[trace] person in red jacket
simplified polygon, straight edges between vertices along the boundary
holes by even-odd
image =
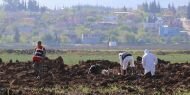
[[[38,40],[37,45],[35,48],[33,58],[32,57],[33,60],[35,72],[36,72],[38,76],[39,78],[40,71],[41,66],[40,68],[41,64],[40,66],[41,63],[40,62],[45,58],[46,54],[46,50],[44,46],[42,46],[42,42],[40,40],[39,42]]]

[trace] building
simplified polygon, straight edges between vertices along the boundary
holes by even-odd
[[[164,16],[162,17],[163,21],[163,25],[168,25],[170,27],[178,27],[182,28],[182,23],[180,19],[181,18],[177,18],[173,16]]]
[[[106,22],[102,21],[103,22],[97,22],[92,25],[91,24],[91,29],[94,30],[100,29],[101,30],[114,29],[117,25],[117,23],[110,22]]]
[[[151,16],[148,16],[144,24],[144,28],[145,30],[154,31],[158,31],[159,27],[163,24],[163,19],[161,17],[157,17],[153,15],[149,15]]]
[[[162,25],[164,26],[160,26],[159,31],[159,36],[166,37],[170,37],[175,36],[180,34],[181,29],[178,27],[171,27],[167,25]]]
[[[82,34],[82,41],[81,39],[82,44],[96,44],[101,43],[102,34],[98,33],[94,33],[96,34]]]
[[[190,20],[189,20],[185,18],[181,18],[180,20],[181,20],[183,28],[187,31],[190,31]]]
[[[108,45],[110,46],[108,47],[116,47],[117,46],[117,42],[115,41],[110,41]]]

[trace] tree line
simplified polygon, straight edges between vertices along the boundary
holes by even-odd
[[[190,19],[190,1],[187,7],[187,18]]]
[[[154,0],[154,1],[149,3],[147,2],[143,3],[142,6],[142,7],[145,12],[154,13],[160,13],[161,11],[162,10],[159,2],[157,2]],[[168,4],[168,10],[173,11],[171,12],[176,13],[176,9],[174,5],[175,4]]]
[[[142,10],[145,12],[150,13],[155,13],[153,14],[160,13],[162,11],[162,7],[161,7],[159,2],[157,2],[154,0],[154,1],[147,3],[149,2],[145,2],[140,6],[142,6]],[[175,4],[168,4],[168,8],[167,9],[171,11],[175,14],[177,12],[177,8],[173,5]],[[190,1],[186,7],[185,5],[186,11],[186,16],[189,20],[190,18]]]
[[[161,11],[161,7],[159,1],[158,3],[154,0],[154,1],[149,3],[147,2],[143,3],[142,5],[143,9],[145,12],[158,13]]]
[[[35,0],[27,0],[29,1],[23,0],[3,0],[3,6],[4,10],[9,11],[27,11],[36,12],[43,11],[47,9],[46,7],[40,7],[39,2],[38,2]]]
[[[2,28],[2,32],[0,31],[1,35],[0,36],[0,43],[8,43],[6,42],[15,43],[30,43],[33,41],[41,40],[44,42],[55,43],[53,42],[60,43],[81,43],[81,34],[84,33],[90,34],[97,33],[101,34],[100,41],[101,44],[110,41],[115,41],[121,44],[129,44],[152,43],[156,44],[159,43],[173,43],[185,41],[189,41],[186,36],[184,37],[180,35],[173,37],[169,40],[159,36],[157,30],[154,32],[149,31],[145,31],[141,24],[147,16],[142,10],[132,16],[128,15],[117,15],[116,19],[117,25],[111,26],[101,26],[96,23],[105,19],[109,19],[116,16],[111,14],[116,10],[112,8],[93,6],[76,6],[71,8],[66,8],[59,10],[59,9],[48,12],[41,13],[32,15],[32,17],[30,14],[23,16],[27,18],[30,17],[34,20],[31,22],[26,22],[15,16],[16,20],[12,20],[12,23],[8,23],[7,25],[3,23],[0,27]],[[0,16],[6,23],[10,19],[5,19],[6,15],[6,12],[10,12],[21,11],[17,13],[20,14],[27,12],[39,12],[42,8],[37,1],[33,0],[27,0],[27,2],[24,0],[18,1],[20,0],[4,0],[4,6],[3,4],[5,10],[0,10]],[[150,12],[158,12],[162,10],[159,3],[154,1],[149,3],[143,3],[148,5],[147,10],[147,15]],[[29,28],[26,36],[21,33],[26,33],[24,29],[20,29],[24,26]],[[169,4],[167,10],[171,10],[175,8],[173,4]],[[116,9],[119,11],[131,11],[125,7],[121,9]],[[4,33],[7,31],[13,31],[11,35]],[[158,11],[154,10],[153,5],[157,10]],[[162,16],[162,12],[158,14]],[[76,37],[76,41],[72,40]],[[190,3],[189,5],[189,11],[190,9]],[[130,22],[126,22],[127,19]],[[32,30],[29,29],[32,27]],[[184,10],[186,10],[186,6],[185,8]]]

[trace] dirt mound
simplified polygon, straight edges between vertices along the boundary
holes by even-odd
[[[135,62],[136,66],[136,70],[137,74],[135,75],[120,76],[115,73],[109,76],[102,75],[100,74],[95,76],[87,73],[90,66],[95,64],[99,64],[104,67],[102,68],[109,69],[107,68],[117,71],[115,72],[119,71],[119,67],[120,67],[119,63],[115,62],[111,62],[106,60],[96,60],[80,61],[79,64],[71,66],[64,65],[64,63],[63,58],[60,57],[54,60],[47,60],[43,61],[43,67],[45,75],[42,79],[37,79],[34,71],[32,66],[33,62],[26,62],[22,63],[18,61],[17,63],[12,63],[0,64],[0,88],[9,88],[13,90],[17,90],[21,88],[27,88],[50,87],[55,87],[56,85],[60,85],[64,87],[67,87],[75,85],[86,85],[94,89],[100,87],[107,87],[112,84],[117,84],[121,86],[121,89],[126,90],[127,90],[129,94],[131,92],[136,91],[136,90],[129,87],[125,87],[126,85],[137,86],[145,90],[145,92],[143,93],[149,92],[158,91],[161,93],[166,93],[170,94],[177,90],[175,89],[181,88],[190,90],[190,64],[186,63],[184,63],[168,64],[171,63],[163,60],[159,60],[156,71],[156,76],[153,78],[147,78],[143,76],[143,70],[142,66],[139,61]],[[27,91],[22,89],[21,91],[22,93],[26,93]]]

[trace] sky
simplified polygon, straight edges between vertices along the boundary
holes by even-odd
[[[154,1],[152,0],[36,0],[39,1],[41,6],[46,6],[53,9],[53,7],[54,9],[56,5],[57,8],[62,8],[63,6],[68,7],[70,7],[76,5],[93,5],[104,6],[118,8],[122,8],[124,6],[132,8],[136,8],[138,6],[136,5],[143,4],[141,3],[148,1],[146,2]],[[155,1],[159,1],[162,7],[167,7],[169,3],[171,4],[173,3],[176,7],[178,6],[187,5],[190,0],[157,0]],[[2,0],[0,0],[0,3],[2,3]]]

